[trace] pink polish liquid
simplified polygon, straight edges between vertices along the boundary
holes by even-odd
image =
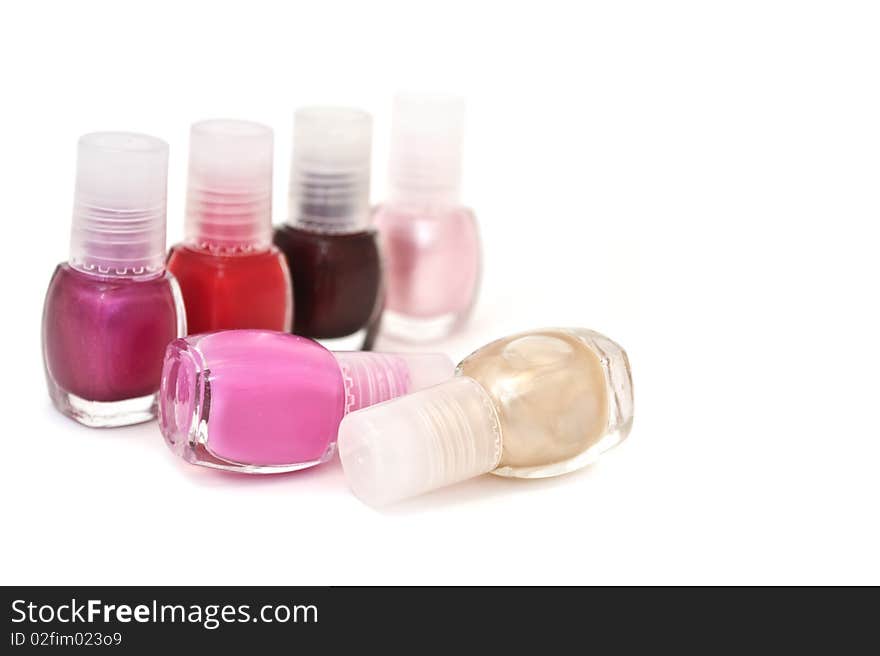
[[[461,99],[404,94],[395,100],[392,132],[389,201],[378,208],[374,216],[374,223],[379,232],[386,269],[386,300],[382,329],[388,335],[410,341],[425,341],[441,338],[453,332],[467,320],[476,299],[480,280],[481,250],[475,214],[459,202],[464,107]]]
[[[452,363],[445,355],[398,355],[360,352],[332,353],[310,339],[284,333],[259,330],[237,330],[195,335],[173,341],[166,353],[159,404],[159,426],[171,450],[192,464],[248,473],[275,473],[305,468],[327,461],[334,453],[338,426],[345,413],[441,382],[452,375]]]
[[[402,321],[409,317],[416,321],[438,322],[452,326],[467,317],[475,299],[480,277],[480,243],[475,216],[469,209],[461,207],[441,208],[388,206],[379,208],[374,218],[376,225],[380,231],[388,280],[386,310],[397,314]]]
[[[172,278],[166,273],[150,279],[136,281],[98,276],[77,271],[68,264],[60,264],[54,274],[47,293],[43,322],[45,360],[53,395],[72,394],[92,402],[109,403],[153,395],[158,391],[165,347],[179,335],[178,314],[180,300]]]
[[[49,394],[57,410],[87,426],[106,427],[138,423],[155,417],[164,351],[169,342],[187,331],[178,283],[164,268],[166,182],[168,149],[164,141],[145,135],[109,132],[85,135],[79,142],[76,189],[69,262],[58,265],[49,285],[43,310],[43,356]]]

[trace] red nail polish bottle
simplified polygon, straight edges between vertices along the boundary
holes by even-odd
[[[290,329],[292,318],[292,296],[289,271],[284,257],[272,243],[271,213],[272,201],[273,135],[270,128],[257,123],[229,120],[211,120],[194,124],[191,130],[185,242],[172,248],[168,260],[168,269],[178,280],[186,307],[189,334],[225,329],[251,328],[285,331]]]

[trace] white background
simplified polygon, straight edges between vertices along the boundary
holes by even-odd
[[[2,583],[58,584],[729,583],[880,583],[878,512],[880,470],[877,223],[880,210],[880,16],[869,2],[604,2],[250,2],[5,2],[0,10],[2,261],[4,319],[2,323]],[[293,108],[302,104],[341,103],[360,105],[376,115],[374,201],[383,198],[391,94],[409,88],[460,92],[469,101],[465,199],[479,214],[485,242],[485,279],[478,307],[468,331],[436,346],[457,360],[487,341],[521,329],[575,324],[600,330],[626,346],[633,364],[636,419],[630,439],[589,470],[545,481],[512,481],[489,476],[377,513],[348,492],[338,463],[287,476],[247,478],[190,467],[167,451],[154,423],[118,430],[89,430],[55,413],[46,394],[40,357],[40,318],[43,296],[54,265],[66,258],[77,137],[90,130],[125,129],[152,133],[170,142],[169,244],[181,238],[188,124],[195,120],[222,116],[263,121],[276,127],[276,222],[284,220]]]

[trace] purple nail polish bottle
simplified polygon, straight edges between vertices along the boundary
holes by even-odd
[[[85,425],[99,427],[119,426],[146,421],[154,417],[166,344],[186,333],[185,315],[177,283],[165,269],[165,236],[168,145],[148,135],[108,132],[84,135],[79,142],[70,259],[57,267],[47,290],[43,316],[43,354],[49,394],[57,410]]]

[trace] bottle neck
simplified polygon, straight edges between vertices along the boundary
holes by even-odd
[[[187,239],[182,243],[186,248],[193,251],[210,255],[228,257],[236,257],[262,254],[268,252],[272,247],[271,243],[235,244],[219,244],[211,242]]]
[[[461,205],[459,187],[426,188],[414,189],[392,184],[389,190],[388,204],[400,207],[408,207],[423,210],[444,210],[457,207]]]
[[[124,216],[104,210],[100,212],[93,211],[87,214],[77,207],[74,217],[68,261],[72,268],[85,274],[105,277],[133,279],[150,278],[162,275],[165,268],[165,229],[164,214],[153,216]]]
[[[363,232],[370,228],[370,212],[368,207],[366,212],[359,212],[354,216],[348,215],[336,216],[311,212],[304,208],[299,211],[294,211],[285,224],[289,227],[317,234],[349,234]]]
[[[162,274],[165,264],[165,242],[166,222],[164,197],[153,206],[132,208],[122,207],[106,207],[111,203],[98,198],[92,198],[79,189],[74,205],[70,236],[69,262],[73,268],[84,273],[107,277],[130,278],[154,277]]]
[[[409,370],[405,361],[398,356],[387,354],[356,352],[334,352],[341,371],[345,387],[345,414],[404,395],[411,390]]]
[[[200,249],[221,254],[237,254],[263,250],[271,244],[272,230],[273,134],[269,127],[252,122],[220,119],[195,123],[191,129],[185,229],[186,243]]]
[[[195,193],[191,188],[187,206],[186,229],[186,244],[196,249],[224,255],[235,255],[266,251],[271,244],[271,189],[255,194],[243,194]]]
[[[139,282],[151,280],[162,277],[165,273],[165,264],[150,268],[144,267],[122,268],[106,267],[77,259],[70,258],[67,263],[69,267],[77,273],[97,279],[106,280]]]
[[[454,373],[453,363],[446,355],[437,353],[405,354],[381,353],[357,351],[341,351],[332,353],[336,359],[343,377],[346,398],[345,409],[346,414],[362,408],[380,403],[439,383],[449,379]]]
[[[462,172],[462,154],[464,107],[462,98],[431,94],[401,94],[395,98],[392,120],[392,131],[389,158],[389,196],[393,204],[432,206],[454,206],[458,204]]]
[[[203,179],[191,172],[187,197],[185,227],[186,243],[200,249],[221,254],[238,254],[266,250],[272,242],[272,189],[270,172],[268,177],[243,182],[218,179]]]
[[[346,233],[362,231],[368,227],[370,219],[369,190],[370,179],[368,166],[345,171],[341,170],[326,172],[297,168],[293,171],[290,187],[290,212],[289,225],[314,232],[331,233]]]
[[[163,141],[145,134],[106,132],[86,135],[80,139],[77,162],[77,174],[70,237],[70,266],[76,270],[89,275],[129,279],[160,276],[165,264],[166,194],[168,147]]]
[[[391,195],[386,203],[382,203],[384,208],[397,214],[438,221],[442,221],[454,216],[461,211],[471,211],[465,206],[460,204],[457,200],[450,197],[429,199],[423,198],[402,197]]]

